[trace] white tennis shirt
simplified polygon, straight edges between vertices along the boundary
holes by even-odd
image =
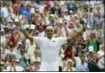
[[[48,37],[34,37],[34,39],[37,44],[40,48],[41,56],[41,61],[46,64],[51,64],[59,61],[59,52],[61,48],[61,46],[67,42],[67,39],[64,37],[54,37],[51,39],[46,38]]]

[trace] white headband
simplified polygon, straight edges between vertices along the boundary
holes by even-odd
[[[53,30],[55,29],[51,26],[47,26],[46,30],[47,29],[51,29]]]

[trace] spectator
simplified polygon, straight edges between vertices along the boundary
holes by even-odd
[[[16,68],[17,70],[22,72],[24,69],[21,65],[20,67],[20,60],[17,59],[15,62],[16,64]]]
[[[67,61],[67,66],[63,68],[65,69],[62,71],[66,71],[73,72],[75,71],[75,67],[73,67],[74,62],[70,59]]]
[[[40,58],[37,59],[32,61],[32,67],[33,71],[38,72],[40,68]]]
[[[7,65],[6,71],[14,71],[14,72],[18,71],[16,67],[15,61],[16,59],[15,58],[11,58],[11,63],[8,67]]]
[[[97,56],[99,60],[104,54],[104,49],[105,51],[104,44],[101,44],[98,52],[97,51]]]
[[[95,23],[93,24],[100,24],[101,29],[104,24],[104,19],[102,17],[100,12],[98,12],[96,17],[95,18],[95,22],[94,20]]]
[[[85,72],[89,72],[88,64],[85,62],[85,56],[83,50],[80,55],[81,64],[80,64],[76,66],[76,71]]]
[[[93,63],[97,63],[98,59],[97,57],[97,53],[93,52],[91,56],[91,60]]]
[[[97,65],[99,66],[100,70],[100,71],[104,72],[105,70],[105,62],[104,61],[105,59],[104,54],[98,61]]]
[[[16,12],[19,6],[19,3],[15,1],[15,3],[13,5],[13,13],[17,13]]]
[[[64,52],[65,58],[68,57],[73,60],[74,60],[74,55],[73,46],[72,48],[71,44],[67,46],[68,47],[64,49]]]
[[[4,17],[3,15],[4,18],[8,17],[9,14],[13,12],[11,5],[10,6],[11,1],[7,2],[4,3],[6,4],[5,7],[3,7],[2,6],[1,11],[3,11]]]
[[[102,35],[102,29],[101,29],[99,24],[96,24],[96,26],[94,30],[92,31],[96,34],[96,38],[100,41],[101,44],[101,36],[99,35]]]
[[[21,65],[24,69],[27,65],[27,62],[26,53],[24,49],[21,49],[20,54],[21,58],[20,56],[20,67]]]
[[[30,60],[33,55],[34,57],[34,53],[36,49],[36,45],[32,42],[34,41],[31,41],[28,47],[27,52],[29,58]]]
[[[99,72],[100,70],[96,63],[95,61],[94,63],[94,59],[92,59],[91,57],[93,53],[92,51],[90,54],[89,52],[89,56],[90,58],[88,58],[88,64],[89,72]]]
[[[21,6],[19,9],[20,13],[21,14],[25,16],[26,16],[26,17],[29,22],[31,14],[30,12],[31,6],[30,4],[28,5],[26,6],[28,7],[26,7],[22,5]]]
[[[99,43],[97,39],[96,41],[96,36],[94,32],[92,32],[90,36],[90,41],[89,39],[87,44],[88,48],[88,51],[92,51],[97,52],[99,49]],[[91,48],[90,49],[90,47],[91,47]]]

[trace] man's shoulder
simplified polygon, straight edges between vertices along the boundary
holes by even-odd
[[[65,37],[59,36],[61,37],[53,37],[56,39],[63,39],[67,37]]]
[[[45,40],[47,40],[47,37],[33,37],[33,39],[40,41]]]

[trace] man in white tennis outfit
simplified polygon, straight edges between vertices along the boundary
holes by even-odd
[[[24,29],[24,33],[26,37],[27,38],[31,40],[34,40],[39,47],[40,47],[41,57],[41,64],[39,72],[40,71],[59,71],[59,62],[58,64],[59,58],[58,59],[59,55],[59,52],[61,48],[61,46],[65,44],[67,41],[68,40],[72,38],[70,37],[53,37],[54,29],[52,26],[48,26],[45,31],[46,32],[46,36],[44,37],[36,37],[30,36],[30,34],[25,30]],[[73,36],[72,40],[75,36],[76,36],[78,35],[76,35],[74,36]]]

